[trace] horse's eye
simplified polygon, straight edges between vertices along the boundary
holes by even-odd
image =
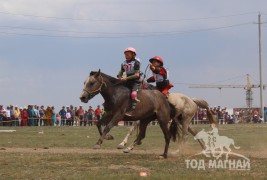
[[[93,86],[94,84],[94,82],[90,82],[90,84],[88,85]]]

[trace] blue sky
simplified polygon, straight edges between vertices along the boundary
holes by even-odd
[[[241,107],[246,107],[245,96],[245,89],[202,89],[188,88],[193,84],[246,84],[246,74],[251,74],[253,84],[259,84],[258,27],[256,23],[260,11],[262,15],[262,22],[267,22],[267,1],[261,0],[237,0],[233,1],[227,0],[178,1],[174,0],[108,0],[44,0],[40,1],[32,0],[0,0],[0,103],[5,105],[12,104],[23,106],[27,104],[50,105],[55,105],[59,111],[60,106],[69,104],[80,105],[79,96],[83,87],[83,83],[90,71],[100,69],[107,74],[116,76],[121,63],[124,59],[123,50],[127,47],[131,46],[136,48],[142,63],[143,72],[148,63],[148,59],[156,55],[162,56],[165,61],[165,66],[169,68],[171,81],[175,86],[170,92],[180,92],[193,97],[203,98],[209,102],[210,106]],[[263,78],[265,85],[267,81],[266,45],[267,39],[267,23],[262,25],[262,44]],[[254,89],[253,104],[256,108],[260,106],[259,89]],[[102,104],[103,100],[99,94],[85,106]],[[267,106],[267,94],[264,90],[264,102]]]

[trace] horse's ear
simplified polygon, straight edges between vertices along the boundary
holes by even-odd
[[[95,75],[95,77],[98,77],[99,76],[101,72],[100,69],[99,70]]]

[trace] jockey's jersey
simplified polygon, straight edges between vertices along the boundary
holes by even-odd
[[[153,77],[154,75],[155,82],[162,82],[167,79],[167,72],[165,68],[161,67],[159,68],[159,72],[155,73],[153,71]]]
[[[131,76],[131,75],[135,74],[135,73],[140,71],[140,61],[136,59],[131,61],[126,61],[126,60],[122,63],[122,67],[127,76]]]

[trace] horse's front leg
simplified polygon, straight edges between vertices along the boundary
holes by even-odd
[[[109,122],[107,121],[113,117],[110,115],[106,115],[102,117],[96,124],[97,127],[100,135],[101,137],[103,133],[102,130],[102,124],[106,122]]]
[[[94,149],[100,149],[101,147],[101,143],[102,145],[104,138],[105,140],[105,137],[112,127],[118,123],[123,117],[122,115],[115,115],[104,129],[104,130],[101,136],[97,142],[94,147]]]

